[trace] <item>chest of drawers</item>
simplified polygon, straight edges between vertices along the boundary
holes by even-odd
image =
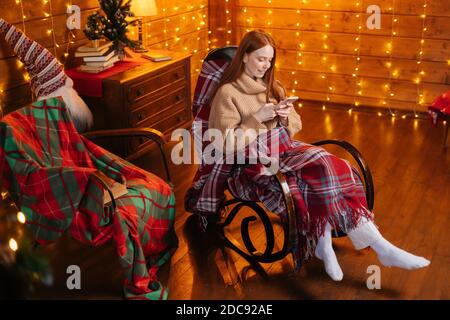
[[[171,132],[177,128],[186,127],[190,124],[191,116],[190,61],[190,56],[182,53],[171,53],[173,60],[162,62],[149,62],[132,69],[107,78],[103,80],[103,94],[101,98],[85,98],[94,115],[95,130],[134,127],[152,127],[170,137]],[[141,139],[135,138],[131,139],[124,139],[122,143],[109,146],[113,152],[129,158],[134,158],[146,152],[151,144]]]

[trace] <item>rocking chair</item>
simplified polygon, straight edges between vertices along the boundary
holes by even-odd
[[[256,272],[265,279],[269,278],[261,263],[270,263],[281,260],[289,254],[294,254],[293,247],[296,242],[297,232],[296,214],[293,199],[285,177],[282,173],[278,172],[276,177],[282,191],[285,205],[287,209],[287,220],[282,224],[284,236],[284,240],[281,250],[274,252],[275,246],[275,235],[273,223],[266,211],[258,202],[247,201],[234,197],[223,202],[220,211],[228,213],[218,221],[209,221],[208,228],[219,247],[231,249],[245,259]],[[237,50],[237,46],[228,46],[211,50],[204,60],[201,72],[198,78],[194,94],[193,108],[194,126],[201,126],[204,132],[208,127],[207,119],[209,115],[211,95],[219,83],[223,73],[232,60]],[[373,210],[374,202],[374,187],[371,173],[368,164],[357,149],[347,141],[339,140],[323,140],[311,144],[318,146],[335,145],[346,151],[357,163],[364,182],[366,198],[369,210]],[[265,234],[266,244],[263,251],[257,249],[250,235],[250,223],[255,222],[259,218],[262,222]],[[243,217],[240,223],[240,230],[242,241],[239,241],[232,236],[226,234],[225,229],[238,217],[238,213],[246,207],[250,208],[255,214]],[[333,237],[347,236],[342,231],[333,230]],[[296,264],[296,259],[293,259],[295,272],[299,270],[301,266]],[[242,269],[242,273],[248,271],[249,267]],[[241,279],[245,279],[245,275],[241,274]]]

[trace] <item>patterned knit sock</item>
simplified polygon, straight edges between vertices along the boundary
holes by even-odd
[[[335,281],[341,281],[343,277],[343,273],[338,263],[337,258],[333,249],[332,244],[331,232],[332,228],[328,222],[326,228],[324,235],[318,239],[318,242],[315,251],[315,256],[324,262],[325,269],[328,275]]]

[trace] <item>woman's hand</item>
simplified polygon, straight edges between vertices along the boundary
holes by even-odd
[[[274,119],[276,116],[277,115],[275,110],[277,106],[272,103],[268,103],[263,106],[255,113],[254,112],[254,117],[260,122],[262,123],[266,121]]]
[[[293,109],[293,105],[292,103],[288,103],[283,105],[282,105],[275,109],[277,115],[282,119],[284,119],[288,117],[290,113],[291,109],[292,107]]]

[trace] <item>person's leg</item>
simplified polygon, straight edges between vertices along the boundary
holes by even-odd
[[[389,267],[393,266],[405,269],[415,269],[425,267],[429,265],[430,261],[422,257],[416,256],[405,251],[393,245],[383,237],[373,222],[366,219],[362,218],[359,224],[355,229],[348,233],[348,235],[356,249],[359,250],[370,246],[376,253],[378,258],[383,265]]]
[[[340,267],[336,256],[332,246],[332,241],[331,234],[332,226],[328,223],[327,223],[325,232],[323,236],[319,238],[315,251],[315,256],[324,262],[325,269],[328,275],[335,281],[340,281],[343,277],[343,273]]]

